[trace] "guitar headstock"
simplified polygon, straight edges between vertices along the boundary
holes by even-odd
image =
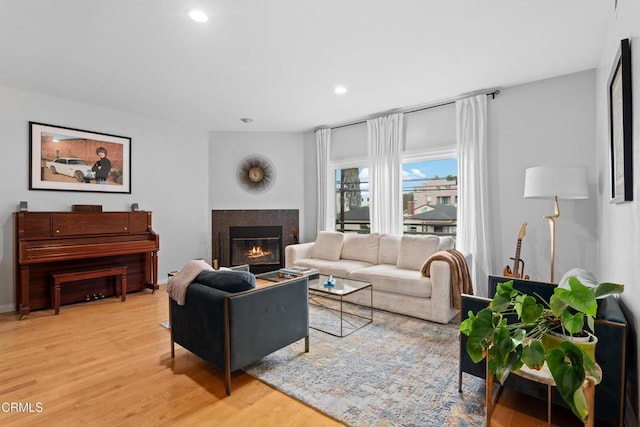
[[[527,222],[526,222],[522,223],[522,224],[518,234],[518,239],[521,239],[525,237],[526,233]]]

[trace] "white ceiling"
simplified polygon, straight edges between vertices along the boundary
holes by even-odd
[[[504,87],[596,67],[607,20],[613,13],[613,0],[197,0],[0,0],[0,84],[157,118],[178,121],[207,130],[248,131],[305,131],[321,125],[332,125],[394,109],[421,105],[484,89]],[[193,7],[203,10],[209,15],[209,22],[200,25],[186,16]],[[332,88],[341,83],[349,89],[342,97],[334,94]],[[250,125],[240,122],[242,116],[255,119]]]

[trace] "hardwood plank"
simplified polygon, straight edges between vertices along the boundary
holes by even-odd
[[[341,426],[336,421],[242,372],[233,374],[233,394],[227,398],[224,389],[223,374],[179,346],[176,346],[176,359],[170,357],[169,331],[159,324],[168,318],[168,298],[164,286],[153,294],[147,291],[130,294],[125,302],[112,298],[65,306],[57,317],[52,310],[34,311],[23,321],[14,313],[0,314],[0,336],[3,342],[0,357],[0,402],[13,402],[32,405],[33,412],[0,412],[0,424],[4,426],[97,425],[197,425],[201,424],[227,426],[250,425],[273,426]],[[42,403],[42,413],[35,412],[37,402]]]
[[[231,426],[248,425],[298,427],[315,426],[332,427],[342,424],[240,371],[232,376],[233,394],[227,398],[224,388],[223,374],[181,347],[176,345],[176,359],[170,357],[169,331],[159,325],[168,318],[168,298],[164,285],[154,293],[147,291],[130,294],[125,302],[112,298],[65,306],[58,317],[50,310],[34,311],[23,321],[14,313],[0,314],[0,402],[42,403],[43,412],[23,413],[0,411],[0,426],[153,425],[202,425]],[[511,399],[507,390],[495,406],[492,426],[524,425],[547,425],[536,414],[547,414],[545,409],[526,412],[532,399]]]

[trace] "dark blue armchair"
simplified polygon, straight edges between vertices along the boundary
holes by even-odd
[[[297,278],[241,292],[229,293],[201,283],[194,282],[187,288],[185,305],[180,306],[170,297],[171,355],[175,358],[175,342],[206,361],[224,373],[226,394],[231,395],[231,373],[255,362],[261,358],[277,350],[304,338],[305,342],[305,352],[309,352],[308,301],[307,278]]]

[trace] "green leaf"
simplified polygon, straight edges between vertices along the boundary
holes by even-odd
[[[523,362],[530,368],[539,370],[543,366],[545,359],[545,354],[544,349],[540,341],[533,341],[530,345],[524,347],[522,355]]]
[[[468,315],[467,319],[466,319],[460,323],[460,327],[459,328],[461,332],[462,333],[467,336],[470,334],[473,321],[475,317],[474,313],[470,310],[468,313]]]
[[[586,420],[588,413],[582,403],[584,396],[582,385],[585,379],[585,375],[584,360],[586,357],[581,349],[571,342],[566,341],[561,343],[559,347],[548,350],[546,354],[547,364],[556,384],[557,390],[576,416],[584,422]]]
[[[594,317],[589,315],[586,315],[588,327],[589,329],[592,333],[595,332],[594,326],[595,328],[594,321]]]
[[[503,328],[496,331],[493,344],[489,351],[488,360],[489,372],[495,374],[500,383],[504,383],[511,371],[518,369],[522,366],[522,362],[521,358],[522,352],[522,345],[516,345],[508,330]]]
[[[511,337],[514,347],[523,343],[523,342],[526,337],[526,331],[523,329],[519,328],[511,332]]]
[[[496,289],[496,294],[499,293],[507,293],[512,296],[516,296],[514,295],[518,293],[517,292],[513,287],[513,280],[509,280],[509,281],[501,283],[498,283]]]
[[[583,330],[584,324],[584,314],[579,312],[574,315],[567,311],[562,313],[562,323],[565,329],[572,335],[577,333]]]
[[[603,298],[610,295],[623,293],[624,289],[624,285],[616,284],[612,283],[604,282],[595,287],[592,291],[594,295],[597,299]]]
[[[584,361],[585,372],[588,372],[595,380],[596,384],[600,383],[601,379],[601,374],[596,370],[595,363],[592,359],[585,354],[583,354],[583,363]]]
[[[519,316],[524,324],[531,324],[538,320],[542,314],[544,309],[542,305],[537,302],[536,298],[531,296],[527,296],[523,299],[519,314]]]
[[[575,277],[570,277],[569,282],[570,290],[562,288],[554,288],[554,295],[556,295],[565,303],[576,310],[595,316],[597,309],[597,303],[594,294]]]
[[[476,363],[483,359],[485,356],[486,350],[492,342],[495,328],[493,323],[494,321],[494,313],[489,309],[485,308],[480,311],[471,319],[466,349],[471,359]],[[499,324],[499,318],[497,322]]]
[[[572,409],[575,415],[579,418],[584,422],[586,422],[588,415],[588,406],[586,401],[586,397],[583,389],[580,387],[574,392],[573,397],[573,402],[575,406],[575,410]],[[582,414],[586,414],[583,417]]]
[[[496,292],[496,294],[490,304],[490,308],[494,311],[499,312],[503,312],[508,309],[511,304],[511,296],[507,293],[500,293]]]
[[[559,318],[561,317],[563,312],[567,309],[568,305],[555,293],[560,291],[554,291],[554,294],[550,298],[549,302],[550,308],[554,315]]]

